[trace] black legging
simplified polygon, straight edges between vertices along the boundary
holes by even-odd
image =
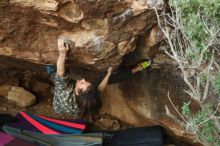
[[[114,73],[113,71],[113,73],[110,77],[108,83],[111,84],[118,83],[123,81],[128,80],[132,78],[133,74],[131,70],[121,70],[119,71]],[[102,74],[97,78],[93,81],[93,85],[96,87],[98,87],[98,86],[104,78],[106,76],[106,72],[105,74]]]

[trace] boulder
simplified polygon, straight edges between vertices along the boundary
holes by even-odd
[[[147,34],[147,32],[151,30],[153,26],[157,24],[154,12],[153,7],[159,8],[163,1],[155,0],[122,0],[98,0],[74,0],[76,1],[64,0],[2,0],[0,3],[0,55],[8,56],[40,64],[55,64],[58,56],[57,41],[58,37],[63,37],[72,41],[75,43],[75,48],[70,51],[69,57],[70,59],[69,64],[77,65],[86,68],[94,70],[105,71],[110,65],[116,68],[119,66],[122,61],[123,56],[135,50],[137,41],[139,36]]]
[[[13,102],[18,105],[22,107],[26,107],[31,105],[35,103],[36,101],[36,97],[31,93],[25,90],[24,88],[20,87],[12,86],[10,91],[8,93],[7,98],[8,100]]]
[[[57,43],[57,39],[60,37],[71,40],[75,44],[75,48],[71,49],[68,55],[68,61],[69,65],[74,67],[71,71],[77,71],[77,66],[86,69],[82,71],[85,75],[87,70],[101,72],[106,71],[109,66],[113,66],[116,70],[124,61],[125,57],[129,56],[131,52],[140,53],[130,60],[132,64],[139,60],[150,56],[156,56],[160,46],[163,37],[157,25],[157,18],[155,14],[154,7],[159,9],[164,0],[0,0],[0,67],[7,68],[11,71],[15,69],[23,75],[25,70],[31,70],[35,72],[45,73],[44,64],[56,64],[58,54]],[[188,96],[182,91],[187,88],[177,70],[169,67],[173,65],[172,61],[168,60],[161,64],[155,63],[158,66],[149,72],[145,71],[133,78],[133,80],[109,86],[106,95],[103,99],[103,106],[102,111],[109,114],[126,123],[136,126],[157,125],[162,125],[170,135],[175,135],[175,137],[193,143],[193,138],[184,133],[182,128],[166,114],[165,107],[167,106],[172,114],[178,118],[177,114],[172,107],[167,97],[168,91],[176,106],[180,108],[184,101],[189,101]],[[36,100],[34,95],[15,84],[7,84],[5,79],[0,78],[0,96],[6,96],[10,100],[23,107],[34,104]],[[35,93],[39,93],[48,92],[50,85],[44,82],[30,79],[31,81],[24,80],[23,86],[31,90]],[[114,122],[116,129],[121,126],[117,122],[110,119],[101,119],[103,126],[114,128]],[[32,111],[39,112],[38,106]],[[193,109],[197,109],[197,105],[193,105]],[[164,59],[160,55],[159,60]],[[42,107],[50,107],[48,105]]]
[[[99,120],[99,126],[100,126],[105,129],[114,130],[120,130],[120,124],[118,120],[114,120],[106,118],[102,118],[100,119]]]
[[[11,89],[11,85],[3,85],[1,86],[0,87],[0,96],[7,97],[8,93]]]

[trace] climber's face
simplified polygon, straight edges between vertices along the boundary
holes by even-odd
[[[76,86],[76,90],[79,91],[85,92],[89,89],[87,88],[92,85],[91,83],[87,81],[83,78],[84,79],[78,80],[77,79]]]

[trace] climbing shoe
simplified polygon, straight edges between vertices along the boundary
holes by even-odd
[[[147,67],[151,67],[150,66],[153,62],[153,60],[149,58],[142,60],[138,65],[142,67],[144,69],[149,68]]]

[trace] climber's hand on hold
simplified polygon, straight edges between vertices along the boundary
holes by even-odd
[[[67,43],[65,43],[64,39],[60,38],[58,40],[58,49],[61,55],[62,54],[66,54],[68,52],[69,48],[69,44]]]
[[[108,83],[108,81],[113,71],[113,68],[111,67],[108,68],[108,73],[107,74],[99,85],[98,88],[99,91],[103,92],[105,90]]]

